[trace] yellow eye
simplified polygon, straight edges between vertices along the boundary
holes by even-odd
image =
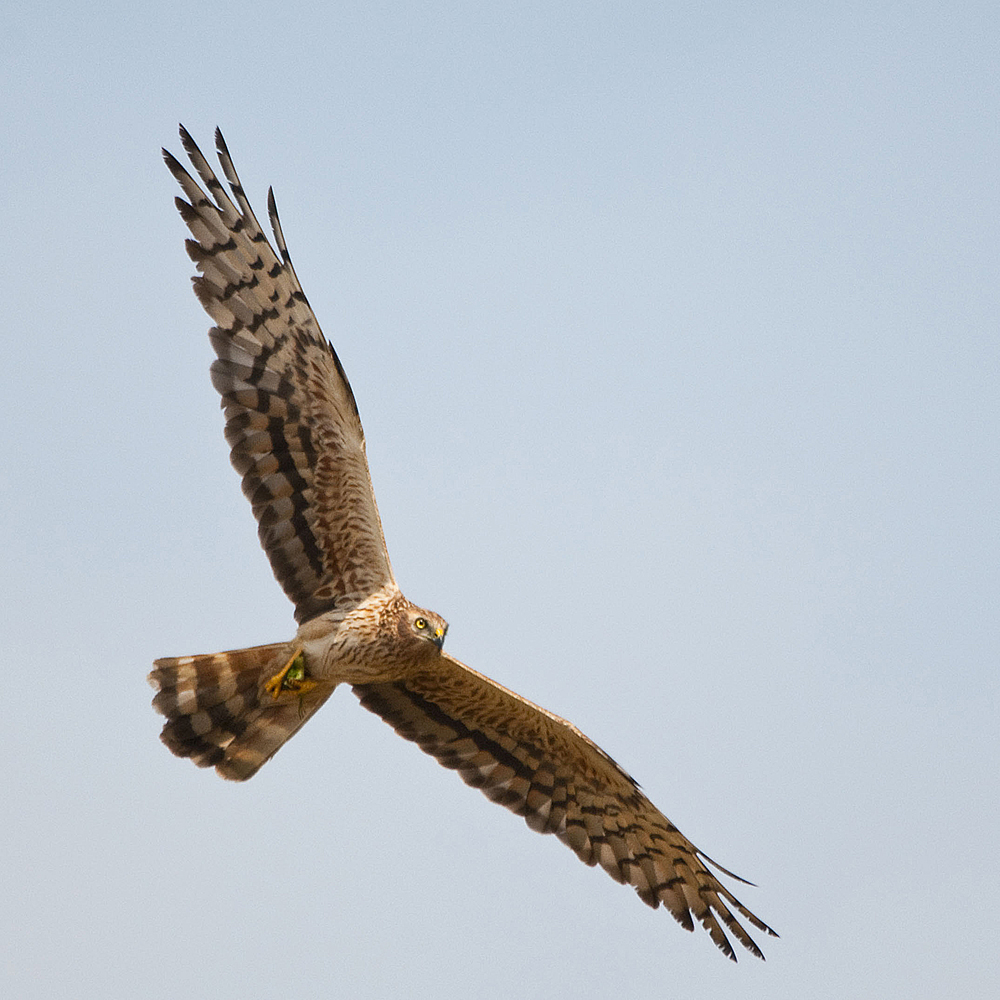
[[[421,617],[417,617],[414,622],[414,626],[419,630],[423,630],[427,627],[427,623],[425,619]]]

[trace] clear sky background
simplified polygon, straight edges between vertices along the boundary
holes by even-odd
[[[7,7],[0,44],[0,199],[4,224],[0,631],[6,678],[0,710],[0,995],[21,998],[479,997],[992,998],[999,994],[998,513],[998,7],[992,3],[506,3],[178,3]],[[464,785],[341,692],[252,782],[236,786],[172,757],[160,743],[145,676],[154,658],[282,640],[292,635],[291,609],[272,578],[228,457],[208,370],[211,354],[160,145],[179,153],[178,120],[209,150],[219,123],[258,210],[273,183],[299,277],[352,380],[366,428],[373,476],[396,574],[407,596],[447,617],[453,654],[581,726],[635,776],[665,813],[706,852],[759,885],[738,894],[783,936],[763,943],[769,960],[727,963],[700,929],[693,935]]]

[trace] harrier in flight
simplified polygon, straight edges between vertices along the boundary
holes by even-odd
[[[325,338],[295,275],[272,195],[267,199],[276,252],[249,205],[221,133],[216,131],[217,150],[230,195],[184,127],[180,138],[202,186],[164,149],[165,162],[185,194],[175,202],[193,237],[185,245],[199,273],[193,280],[196,295],[216,325],[208,333],[216,355],[210,377],[223,402],[226,438],[275,576],[294,606],[298,630],[291,641],[215,654],[158,659],[151,674],[155,707],[166,719],[160,738],[173,753],[232,780],[248,780],[320,708],[340,683],[348,683],[363,705],[486,796],[524,817],[529,828],[558,836],[588,865],[600,864],[616,882],[629,883],[648,906],[664,905],[686,930],[698,919],[727,957],[736,958],[722,925],[753,955],[764,957],[738,918],[773,935],[713,874],[710,861],[647,798],[633,779],[576,727],[452,658],[443,648],[448,623],[404,597],[393,576],[368,469],[364,437],[355,398],[337,354]]]

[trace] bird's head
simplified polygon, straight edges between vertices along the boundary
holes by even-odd
[[[448,628],[448,623],[436,613],[410,605],[403,614],[401,624],[407,635],[414,638],[420,642],[428,642],[441,651]]]

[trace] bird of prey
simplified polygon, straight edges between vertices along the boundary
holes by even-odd
[[[739,879],[709,859],[654,806],[631,777],[576,727],[461,663],[442,649],[448,626],[442,617],[407,600],[394,579],[373,492],[356,400],[337,354],[322,333],[293,269],[271,191],[267,203],[275,243],[272,247],[248,202],[220,131],[214,138],[229,194],[185,128],[179,135],[203,188],[167,150],[162,155],[186,197],[175,202],[192,236],[185,245],[200,274],[192,278],[196,295],[216,325],[208,333],[217,358],[211,366],[211,382],[222,397],[227,441],[274,575],[293,604],[298,629],[291,641],[213,654],[158,659],[150,675],[155,707],[166,719],[160,738],[173,753],[232,780],[247,780],[295,734],[341,683],[349,684],[363,705],[492,800],[523,816],[530,829],[554,834],[590,866],[598,864],[617,882],[630,884],[651,908],[663,904],[688,931],[698,919],[727,957],[736,957],[721,924],[754,956],[764,957],[736,914],[764,933],[775,934],[719,881],[708,866]]]

